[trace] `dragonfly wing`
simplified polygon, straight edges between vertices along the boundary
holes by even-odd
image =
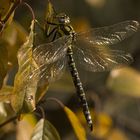
[[[34,58],[37,64],[40,65],[44,65],[42,64],[48,65],[46,64],[55,63],[53,62],[57,61],[66,54],[69,43],[70,45],[69,36],[65,36],[63,37],[62,37],[54,41],[49,43],[43,44],[40,45],[35,47],[33,51]]]
[[[45,44],[40,45],[34,48],[33,52],[33,56],[36,63],[38,67],[38,68],[34,70],[32,76],[34,76],[39,73],[40,79],[39,79],[41,84],[43,84],[45,82],[49,82],[54,81],[54,80],[59,78],[62,74],[64,70],[66,62],[66,59],[65,59],[67,51],[67,46],[68,46],[70,42],[69,43],[69,38],[68,36],[64,36],[64,37],[58,39],[53,42]]]
[[[134,33],[137,32],[140,26],[139,22],[135,21],[124,21],[126,22],[122,22],[114,25],[98,28],[92,29],[91,30],[84,33],[79,33],[76,35],[76,39],[79,43],[80,42],[83,40],[88,40],[86,41],[90,42],[95,45],[110,45],[115,44],[121,41],[130,36]]]
[[[39,84],[43,85],[43,84],[47,82],[51,83],[49,82],[54,82],[54,81],[59,79],[59,77],[60,79],[65,70],[66,64],[66,60],[63,56],[62,58],[58,60],[53,63],[51,63],[48,65],[42,65],[39,67],[40,71],[40,75],[39,73],[40,77]]]
[[[133,60],[133,59],[130,54],[127,53],[123,51],[119,50],[114,50],[110,48],[103,46],[95,45],[91,47],[92,44],[89,43],[88,46],[82,47],[83,48],[77,47],[75,45],[74,50],[76,51],[75,55],[75,59],[78,60],[78,63],[83,66],[81,67],[85,69],[88,71],[96,72],[107,71],[111,70],[111,69],[120,67],[120,66],[128,64],[132,62]]]

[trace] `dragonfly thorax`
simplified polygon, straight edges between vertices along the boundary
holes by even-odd
[[[58,31],[60,34],[60,36],[66,35],[70,35],[72,38],[72,40],[76,40],[73,38],[75,38],[75,34],[76,34],[73,28],[70,23],[70,19],[65,13],[61,13],[57,15],[56,16],[59,24],[58,25],[58,29],[59,27]]]

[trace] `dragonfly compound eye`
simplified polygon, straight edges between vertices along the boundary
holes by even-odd
[[[60,18],[58,19],[60,24],[69,24],[70,22],[70,18],[69,17],[65,15],[65,16],[58,17]]]

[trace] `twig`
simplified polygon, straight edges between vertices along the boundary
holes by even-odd
[[[17,119],[17,116],[14,116],[4,122],[0,124],[0,128],[4,126],[14,120]]]
[[[10,17],[13,12],[22,4],[26,6],[30,11],[32,14],[32,19],[35,20],[35,15],[33,11],[33,10],[30,5],[25,2],[22,1],[24,0],[17,0],[11,8],[7,15],[6,16],[3,20],[0,20],[0,36],[4,28],[6,23]]]
[[[21,4],[24,4],[30,11],[32,15],[32,19],[35,20],[35,16],[34,12],[32,8],[28,3],[24,2]]]

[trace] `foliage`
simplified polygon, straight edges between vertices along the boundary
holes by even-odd
[[[48,102],[52,100],[60,106],[61,111],[66,115],[65,117],[70,123],[68,127],[73,128],[72,131],[75,137],[80,140],[86,140],[90,135],[91,139],[119,140],[129,140],[126,134],[116,125],[117,121],[116,122],[117,115],[114,113],[105,113],[106,111],[106,102],[109,102],[110,97],[105,98],[101,95],[96,94],[95,97],[93,93],[90,99],[95,104],[90,109],[92,113],[94,120],[94,125],[93,132],[87,132],[85,125],[86,125],[85,118],[81,115],[81,111],[77,110],[74,112],[68,107],[66,106],[56,98],[48,98],[46,94],[50,85],[49,79],[45,78],[45,83],[42,84],[42,78],[41,80],[42,72],[42,66],[36,61],[37,59],[34,53],[34,48],[37,44],[36,39],[39,35],[38,31],[36,27],[40,29],[43,37],[44,37],[44,31],[49,33],[51,29],[46,22],[46,24],[40,24],[35,17],[34,12],[30,6],[30,5],[21,0],[0,0],[0,121],[1,131],[0,138],[3,138],[3,134],[7,133],[10,140],[10,132],[14,132],[16,139],[25,140],[39,140],[58,140],[63,139],[63,135],[59,134],[59,130],[52,120],[46,117],[49,113],[46,116],[46,108],[49,108]],[[140,73],[133,69],[134,68],[127,68],[119,69],[111,71],[111,72],[107,78],[106,85],[106,92],[125,96],[132,97],[135,99],[139,98],[140,94]],[[14,16],[16,12],[16,9],[24,5],[27,7],[32,16],[29,34],[22,25],[14,20]],[[67,91],[73,92],[72,87],[66,85],[67,82],[70,83],[67,78],[69,74],[66,74],[63,79],[57,86],[54,83],[53,92],[57,92],[57,96],[62,96],[58,92],[59,90],[63,90],[61,87],[65,87],[64,88],[64,92]],[[47,9],[45,16],[45,19],[49,18],[49,21],[52,21],[52,17],[55,13],[52,3],[48,0]],[[81,30],[84,26],[86,31],[89,27],[87,21],[79,19],[77,29]],[[101,107],[98,111],[96,106],[105,106],[102,110]],[[11,74],[14,70],[16,73],[13,79]],[[12,85],[8,84],[9,80],[10,82],[13,80]],[[72,95],[68,94],[64,95],[69,97]],[[56,120],[61,118],[54,116]],[[60,123],[60,125],[63,124],[63,119]],[[17,124],[13,123],[17,119]],[[56,70],[56,74],[58,72],[61,70]],[[49,74],[53,77],[53,73]],[[134,129],[129,128],[134,132]],[[15,69],[18,67],[17,72]],[[11,124],[5,125],[10,122]],[[105,95],[111,96],[110,94]],[[45,70],[48,68],[44,68]],[[115,106],[114,104],[111,106]]]

